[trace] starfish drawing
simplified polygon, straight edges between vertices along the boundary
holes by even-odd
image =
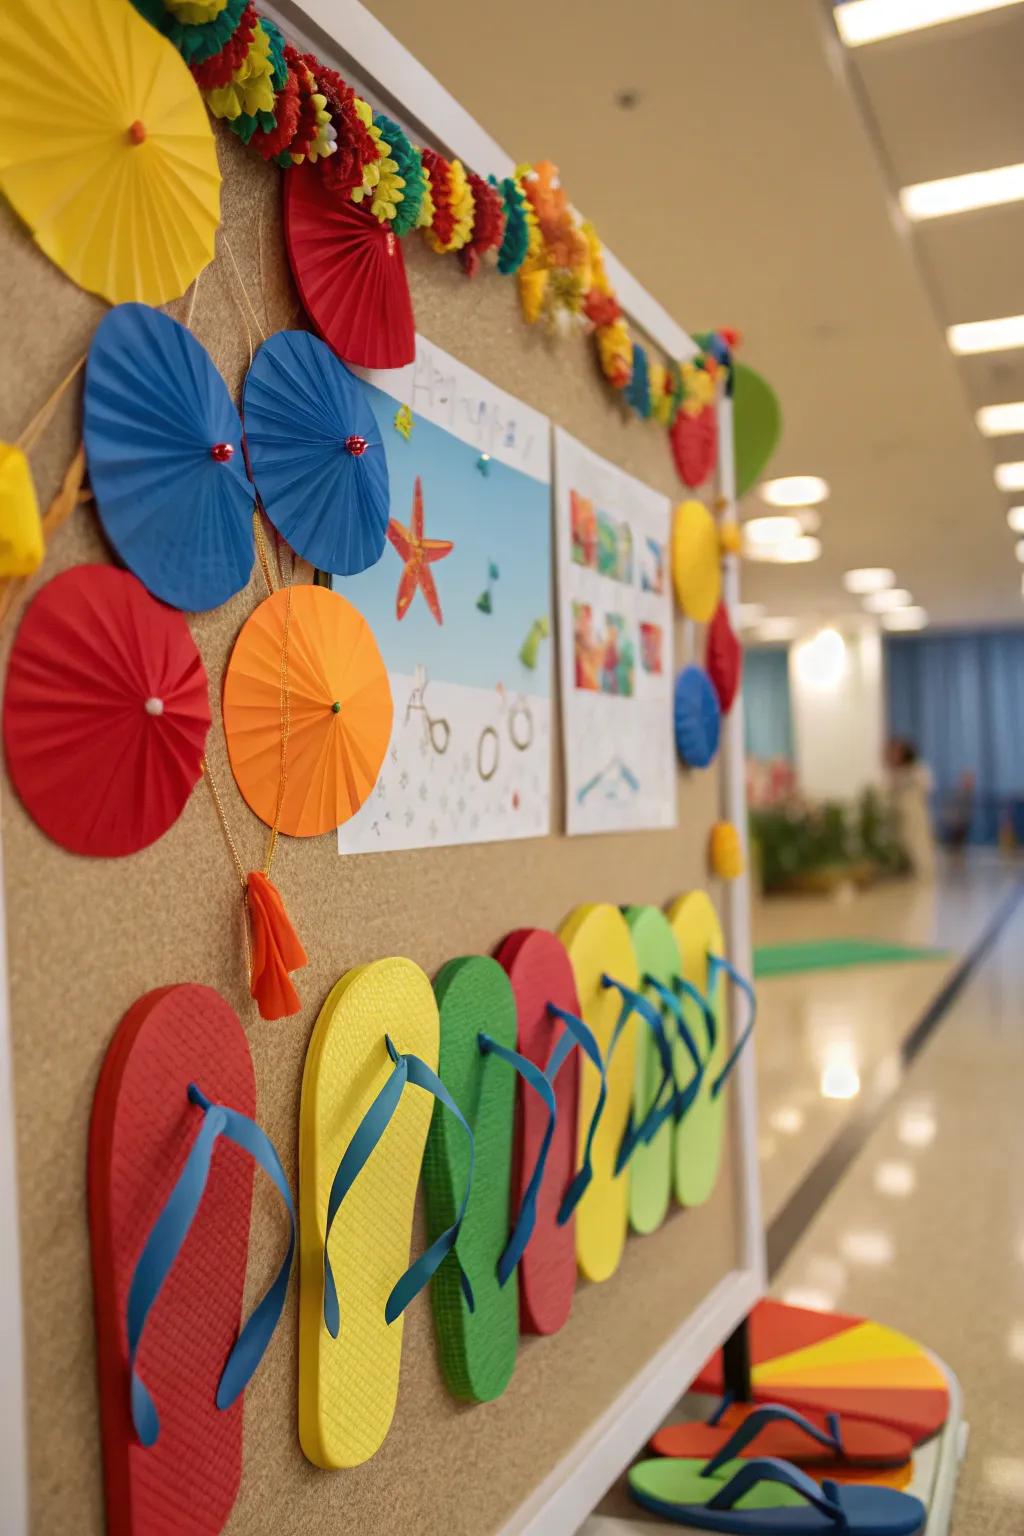
[[[431,613],[439,625],[443,625],[443,615],[435,581],[429,566],[453,552],[453,541],[425,538],[423,498],[421,479],[416,476],[411,519],[408,529],[392,517],[387,528],[387,537],[404,564],[396,595],[396,616],[400,621],[409,609],[417,589],[421,590]]]

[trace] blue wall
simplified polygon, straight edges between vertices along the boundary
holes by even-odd
[[[970,769],[976,774],[975,809],[971,830],[972,842],[996,842],[1000,820],[1008,808],[1013,816],[1018,839],[1024,843],[1024,628],[924,635],[886,640],[887,720],[891,734],[910,739],[936,778],[936,803],[940,810],[962,772]]]
[[[788,677],[788,652],[784,647],[773,649],[752,649],[745,651],[743,676],[746,752],[748,756],[763,759],[783,758],[793,761],[793,729]]]

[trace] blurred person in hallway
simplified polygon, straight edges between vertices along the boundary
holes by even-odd
[[[931,770],[919,757],[915,745],[906,738],[891,738],[886,747],[886,766],[888,771],[889,793],[896,833],[905,851],[913,874],[921,880],[932,880],[935,876],[935,841],[929,805],[934,786]]]

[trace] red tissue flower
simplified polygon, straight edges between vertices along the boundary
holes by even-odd
[[[237,28],[221,50],[205,60],[191,66],[192,75],[201,89],[208,90],[226,85],[246,58],[254,36],[257,18],[254,5],[250,1],[243,10]]]
[[[449,162],[437,152],[425,147],[422,151],[423,163],[429,173],[435,212],[431,227],[442,245],[448,245],[452,238],[456,222],[452,202],[451,178]]]
[[[473,277],[479,269],[480,258],[486,251],[498,248],[504,236],[505,226],[505,215],[503,202],[497,190],[475,172],[468,172],[467,178],[474,200],[474,220],[472,234],[469,242],[459,253],[459,259],[467,275]]]

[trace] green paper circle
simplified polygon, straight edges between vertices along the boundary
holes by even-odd
[[[781,408],[776,394],[761,376],[742,363],[734,363],[733,369],[734,434],[737,498],[742,498],[762,474],[778,444],[782,427]]]

